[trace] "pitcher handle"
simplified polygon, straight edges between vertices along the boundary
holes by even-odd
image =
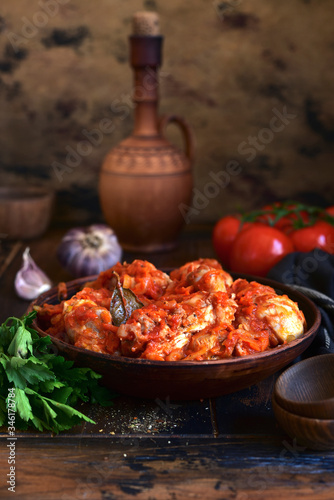
[[[194,140],[194,136],[192,131],[185,119],[177,115],[163,115],[159,121],[159,131],[162,136],[166,135],[165,134],[165,130],[168,124],[172,123],[176,123],[181,129],[184,138],[185,144],[185,153],[188,158],[191,166],[193,164],[194,158],[194,151],[195,147]]]

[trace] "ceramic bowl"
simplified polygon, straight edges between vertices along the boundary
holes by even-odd
[[[52,340],[59,354],[74,361],[81,366],[87,366],[103,375],[102,383],[120,393],[142,398],[168,398],[176,400],[194,400],[232,393],[250,386],[271,375],[284,367],[297,357],[310,345],[316,334],[320,323],[320,314],[315,304],[302,294],[285,285],[266,279],[252,278],[263,284],[271,286],[279,293],[287,294],[291,299],[298,303],[305,316],[307,324],[307,330],[302,337],[293,341],[288,344],[279,346],[264,352],[243,357],[209,361],[180,361],[170,362],[129,358],[97,353],[76,347],[54,338]],[[57,303],[57,286],[41,295],[30,305],[29,310],[35,305],[40,305],[44,303]],[[66,284],[70,296],[77,292],[85,283],[95,277],[79,278]],[[42,337],[46,335],[36,318],[33,325]],[[244,277],[250,281],[250,276]]]
[[[274,388],[274,392],[277,403],[287,411],[306,417],[322,419],[334,419],[334,354],[324,354],[307,359],[295,364],[283,372],[277,380]]]
[[[330,450],[334,449],[334,419],[320,419],[304,417],[290,412],[281,407],[278,403],[274,394],[272,400],[273,411],[278,422],[281,427],[292,439],[296,439],[297,443],[313,450]]]

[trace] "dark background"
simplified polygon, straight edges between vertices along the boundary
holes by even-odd
[[[252,209],[277,199],[295,199],[322,205],[334,204],[333,170],[334,108],[333,93],[334,71],[334,3],[330,0],[231,0],[224,2],[205,0],[126,0],[38,0],[1,0],[0,13],[0,185],[38,182],[57,192],[57,207],[53,218],[61,222],[88,222],[102,219],[97,193],[98,174],[104,154],[132,131],[133,111],[131,106],[132,74],[128,61],[128,36],[131,31],[131,17],[138,10],[146,9],[158,11],[165,40],[163,64],[160,75],[161,91],[160,111],[183,115],[192,126],[197,142],[194,180],[197,191],[204,193],[214,174],[219,174],[231,160],[238,160],[241,171],[200,210],[192,217],[195,223],[214,221],[220,216],[238,209]],[[54,161],[64,162],[69,150],[75,150],[85,137],[83,132],[96,129],[103,118],[112,119],[115,127],[74,169],[58,179],[52,166]],[[182,145],[177,131],[172,126],[168,137],[175,143]],[[288,117],[282,128],[272,119],[280,113]]]

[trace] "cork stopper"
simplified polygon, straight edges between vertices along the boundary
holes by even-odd
[[[133,35],[150,36],[156,36],[160,35],[160,28],[159,17],[156,12],[146,11],[141,11],[134,14],[133,19]]]

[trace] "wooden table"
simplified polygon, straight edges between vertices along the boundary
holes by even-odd
[[[237,393],[212,400],[203,400],[188,402],[174,402],[166,400],[144,400],[121,396],[116,398],[111,408],[101,408],[83,404],[79,409],[96,421],[96,425],[86,423],[58,436],[31,432],[16,432],[16,498],[42,500],[48,499],[61,500],[88,499],[95,500],[134,499],[138,500],[229,499],[241,500],[264,499],[334,499],[334,452],[316,452],[300,447],[277,426],[271,407],[271,394],[276,375]],[[21,257],[26,244],[22,242],[10,242],[3,238],[1,242],[0,279],[1,322],[9,315],[19,316],[24,313],[28,303],[16,297],[13,286],[15,274],[21,265]],[[210,240],[211,227],[186,227],[178,248],[172,252],[143,256],[149,260],[159,267],[170,268],[200,257],[215,257]],[[56,256],[56,248],[65,229],[54,228],[38,240],[29,242],[32,256],[54,282],[71,279],[59,265]],[[9,470],[7,436],[5,428],[1,435],[0,498],[14,498],[6,483]],[[141,255],[125,254],[125,259],[129,261]]]

